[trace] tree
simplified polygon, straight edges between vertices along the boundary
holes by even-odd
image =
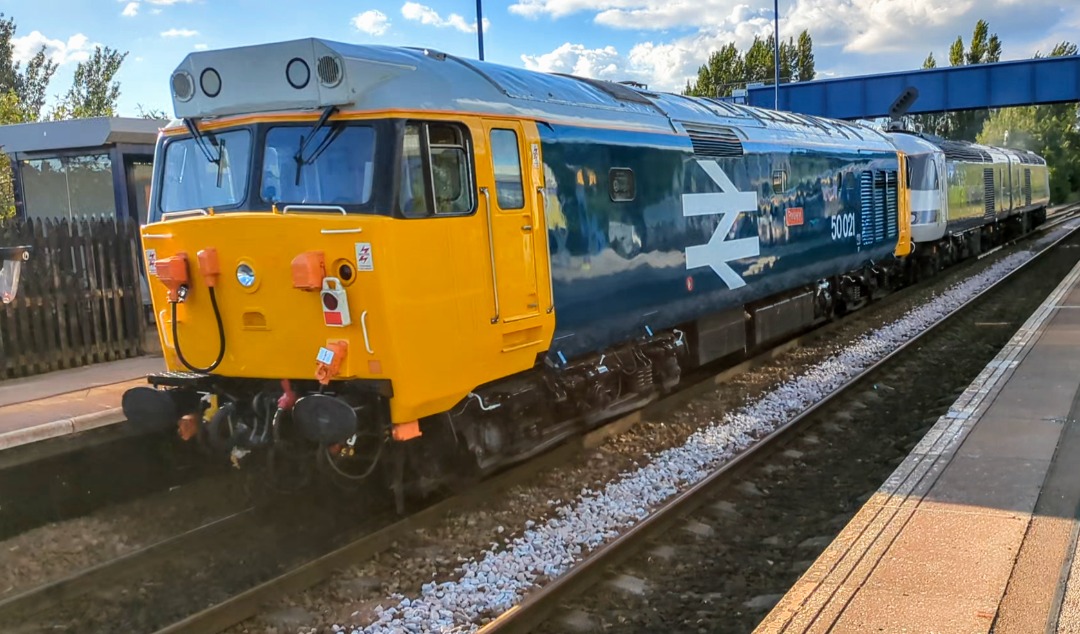
[[[141,118],[148,119],[157,119],[162,120],[170,118],[166,111],[162,110],[144,107],[142,104],[137,104],[136,107]]]
[[[710,97],[731,95],[732,85],[744,80],[745,69],[743,59],[733,43],[729,43],[718,51],[712,52],[706,64],[699,68],[698,79],[694,86],[688,85],[685,94]]]
[[[733,90],[751,82],[771,82],[774,78],[774,39],[771,35],[764,39],[756,36],[748,50],[742,55],[732,42],[712,53],[706,63],[700,67],[696,81],[692,84],[688,81],[683,93],[689,95],[714,97],[731,95]],[[813,46],[812,39],[807,31],[802,31],[797,41],[791,38],[780,44],[780,81],[808,81],[815,77]]]
[[[1080,191],[1080,129],[1078,123],[1080,108],[1077,104],[1058,104],[1041,106],[1027,106],[1002,109],[991,114],[976,139],[983,143],[1033,151],[1046,159],[1050,174],[1051,199],[1055,202],[1064,202]],[[1076,55],[1078,50],[1075,44],[1062,41],[1051,50],[1050,57]],[[1035,58],[1043,57],[1040,53],[1036,53]]]
[[[964,44],[961,36],[958,36],[950,48],[949,56],[950,66],[959,66],[964,64]]]
[[[26,70],[20,78],[17,90],[27,120],[33,121],[39,119],[46,99],[47,88],[57,68],[56,62],[48,59],[45,54],[45,48],[44,47],[27,63]]]
[[[980,19],[976,22],[969,45],[966,50],[962,36],[957,36],[949,50],[949,62],[951,66],[957,66],[999,62],[1001,53],[1001,41],[996,33],[991,34],[988,22]],[[948,113],[920,115],[915,118],[924,131],[953,139],[974,140],[991,113],[982,110]],[[938,67],[932,51],[923,63],[923,69]]]
[[[52,114],[52,119],[82,118],[106,116],[115,116],[121,86],[114,79],[128,53],[115,50],[108,47],[97,47],[89,59],[78,64],[75,70],[72,86],[62,101],[57,105]]]
[[[0,95],[14,94],[18,101],[16,105],[8,101],[4,107],[4,119],[0,119],[0,124],[38,120],[44,104],[47,86],[57,68],[57,64],[47,58],[44,45],[26,65],[25,69],[21,69],[21,64],[15,61],[12,41],[17,28],[13,18],[6,18],[0,12]]]
[[[812,39],[807,30],[799,34],[795,59],[795,81],[809,81],[814,79],[816,74],[815,67],[815,61],[812,49]]]

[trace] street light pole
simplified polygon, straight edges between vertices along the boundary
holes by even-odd
[[[484,61],[483,31],[482,2],[483,0],[476,0],[476,19],[478,42],[479,60]]]
[[[778,8],[778,0],[774,0],[774,110],[778,110],[779,75],[780,63],[779,49],[780,51],[778,23],[779,19]]]

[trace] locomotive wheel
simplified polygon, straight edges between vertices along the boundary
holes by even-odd
[[[236,407],[234,403],[227,403],[217,410],[206,425],[202,437],[211,449],[221,452],[229,452],[236,446],[237,441],[234,435],[235,429],[235,415]]]

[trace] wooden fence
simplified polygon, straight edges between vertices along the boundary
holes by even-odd
[[[140,274],[140,244],[137,222],[110,218],[89,218],[74,220],[50,220],[8,221],[0,223],[0,246],[30,245],[34,248],[30,260],[23,265],[18,295],[12,303],[0,306],[0,379],[24,376],[136,356],[143,353],[147,320],[144,312]]]

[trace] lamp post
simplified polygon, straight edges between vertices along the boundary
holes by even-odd
[[[482,0],[477,0],[476,5],[476,21],[478,40],[479,61],[484,61],[483,32],[482,4]]]
[[[779,36],[778,23],[779,19],[778,8],[778,0],[774,0],[774,110],[778,110],[779,74],[780,64],[779,49],[780,51],[779,40]]]

